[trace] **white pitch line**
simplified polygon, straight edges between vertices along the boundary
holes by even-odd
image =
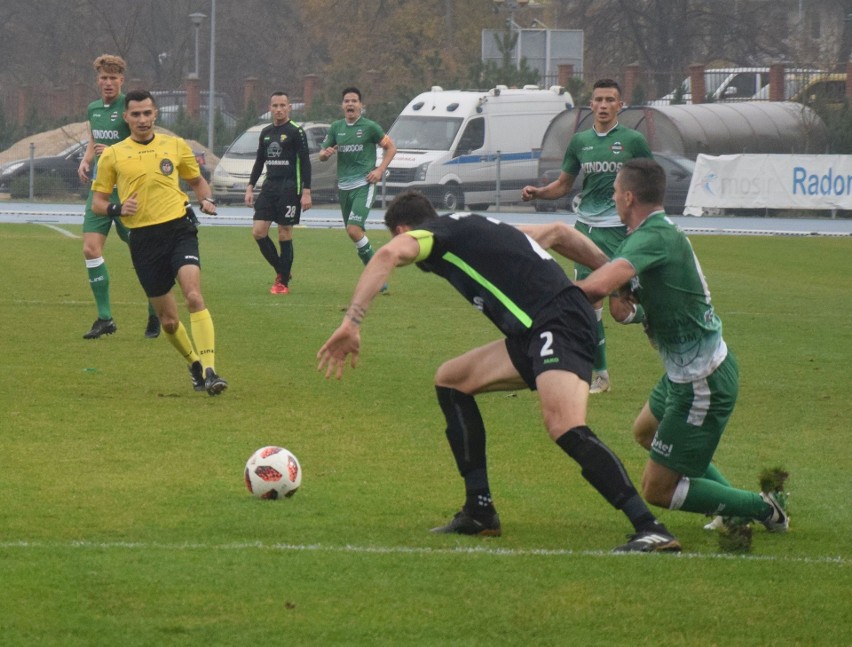
[[[220,544],[140,542],[99,542],[84,540],[61,542],[53,542],[20,540],[0,542],[0,550],[13,549],[80,549],[113,550],[216,551],[229,551],[252,550],[276,552],[312,552],[393,555],[481,555],[499,557],[527,557],[531,556],[552,557],[602,557],[611,558],[638,557],[637,553],[629,554],[598,550],[545,549],[519,549],[487,547],[464,547],[442,548],[399,546],[377,546],[302,544],[243,542]],[[691,553],[685,552],[665,556],[678,559],[700,559],[790,563],[827,564],[847,567],[848,559],[844,557],[810,557],[743,555],[724,553]]]
[[[52,229],[70,238],[75,238],[73,239],[80,238],[76,234],[57,226],[47,223],[38,223],[45,227]]]

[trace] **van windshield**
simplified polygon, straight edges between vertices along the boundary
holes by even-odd
[[[258,149],[260,130],[248,130],[237,138],[226,151],[227,155],[245,157],[255,157]]]
[[[710,70],[705,72],[705,90],[708,95],[713,95],[730,75],[728,72],[717,72]],[[682,92],[686,94],[691,93],[691,77],[686,77],[681,84]]]
[[[462,118],[413,116],[400,116],[394,123],[388,134],[399,149],[431,150],[446,151],[450,149],[463,122]]]

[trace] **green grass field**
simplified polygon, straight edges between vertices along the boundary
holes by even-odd
[[[361,365],[338,383],[316,373],[315,353],[339,322],[361,267],[343,230],[297,230],[293,290],[286,298],[267,293],[272,277],[247,228],[202,228],[203,292],[217,328],[217,367],[231,387],[218,399],[193,392],[185,366],[165,339],[143,339],[146,308],[125,247],[114,235],[106,246],[118,334],[95,342],[80,339],[96,316],[82,260],[80,226],[62,226],[78,238],[41,225],[0,225],[0,358],[0,646],[29,645],[468,645],[852,645],[849,396],[852,343],[852,239],[692,237],[741,368],[740,403],[715,458],[726,476],[737,486],[756,489],[760,468],[783,464],[790,472],[792,523],[788,535],[772,535],[757,527],[750,555],[724,554],[701,516],[661,510],[660,516],[685,545],[681,555],[613,555],[631,527],[584,482],[576,465],[547,439],[533,393],[494,394],[479,399],[489,434],[490,474],[505,536],[491,539],[431,535],[427,529],[447,520],[463,502],[463,488],[447,446],[431,380],[442,360],[497,337],[497,331],[442,280],[409,267],[393,275],[391,296],[377,298],[364,324]],[[630,438],[630,424],[662,370],[639,328],[609,323],[607,329],[613,392],[592,398],[589,422],[639,480],[646,455]],[[243,462],[266,443],[287,446],[305,468],[302,488],[291,500],[259,501],[243,487]],[[370,232],[380,244],[386,233]]]

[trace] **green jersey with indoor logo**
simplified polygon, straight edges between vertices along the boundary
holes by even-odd
[[[348,124],[344,118],[333,122],[323,142],[321,147],[337,146],[337,164],[338,188],[342,190],[351,190],[367,184],[366,176],[377,167],[377,145],[385,138],[385,132],[379,124],[363,117],[359,118],[354,124]]]
[[[121,94],[111,103],[106,105],[102,99],[91,102],[88,107],[87,118],[91,129],[93,140],[96,144],[113,145],[125,139],[130,136],[130,129],[123,117],[125,105],[125,94]],[[97,156],[92,171],[96,173]]]
[[[602,227],[621,226],[622,224],[614,209],[613,188],[616,175],[624,161],[634,158],[652,158],[652,153],[644,136],[635,130],[617,124],[605,134],[600,134],[592,128],[579,132],[572,137],[563,159],[562,170],[575,178],[583,172],[583,182],[580,194],[580,202],[576,209],[578,220],[592,226]]]
[[[727,348],[722,336],[722,324],[711,303],[710,292],[698,260],[686,235],[660,210],[649,215],[624,241],[613,256],[613,260],[624,259],[632,265],[636,273],[631,288],[644,309],[646,330],[652,343],[661,355],[667,375],[675,383],[688,383],[708,376],[720,365],[727,355]]]

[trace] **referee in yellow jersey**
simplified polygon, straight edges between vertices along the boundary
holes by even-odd
[[[132,133],[129,137],[107,148],[102,154],[93,188],[93,212],[105,216],[118,216],[131,233],[129,243],[132,261],[139,280],[160,320],[166,337],[188,363],[194,389],[198,391],[206,390],[211,396],[220,394],[229,385],[215,372],[215,338],[213,322],[201,292],[200,258],[196,224],[188,213],[189,197],[180,189],[179,180],[184,179],[194,191],[203,213],[216,214],[216,208],[208,183],[202,176],[193,152],[182,138],[156,133],[154,129],[158,107],[148,91],[131,91],[126,94],[124,117]],[[192,338],[179,319],[176,300],[171,290],[177,280],[181,288],[190,314]],[[113,187],[117,187],[120,203],[109,203]]]

